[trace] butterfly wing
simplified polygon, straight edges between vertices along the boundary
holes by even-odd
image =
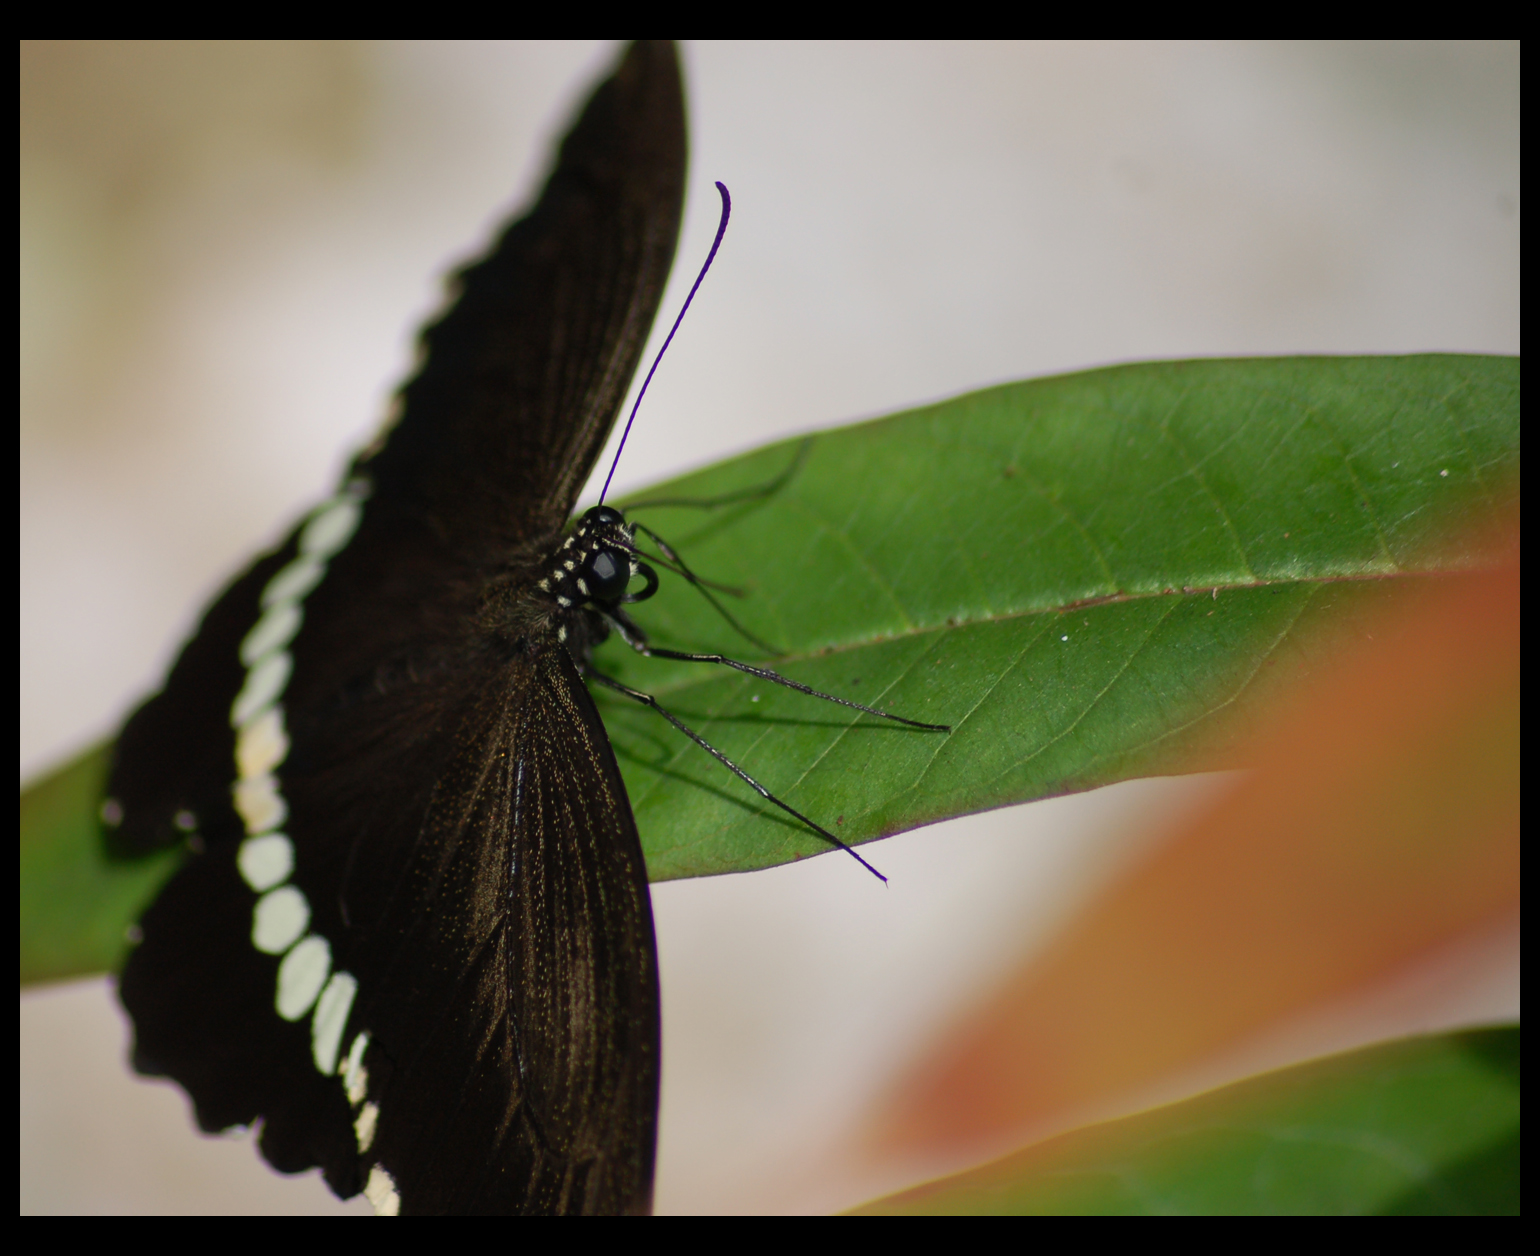
[[[683,95],[673,45],[646,41],[634,45],[613,78],[599,88],[562,146],[558,163],[534,212],[509,227],[490,256],[458,273],[458,296],[447,314],[424,333],[425,365],[403,391],[402,421],[366,465],[381,497],[434,523],[454,551],[469,556],[500,553],[565,525],[628,389],[669,273],[682,209],[686,157]]]
[[[364,1159],[388,1173],[406,1212],[646,1212],[650,1202],[659,1055],[656,966],[645,866],[617,767],[593,703],[564,648],[533,659],[514,658],[492,676],[473,705],[386,910],[356,960],[364,980],[357,1018],[371,1036],[362,1064],[378,1130]],[[510,835],[502,844],[482,840],[488,830]]]
[[[573,662],[555,642],[514,642],[486,625],[487,588],[514,579],[565,520],[615,417],[665,284],[682,206],[685,149],[682,92],[672,45],[635,44],[585,108],[534,211],[506,231],[487,259],[461,272],[456,303],[425,336],[426,360],[385,443],[361,457],[349,486],[220,597],[160,693],[124,727],[109,788],[123,815],[110,846],[127,855],[194,833],[187,863],[144,916],[120,989],[135,1024],[135,1067],[179,1081],[208,1131],[260,1122],[262,1154],[284,1172],[319,1165],[339,1195],[366,1188],[387,1211],[640,1211],[649,1199],[657,1082],[657,989],[645,870],[613,755]]]

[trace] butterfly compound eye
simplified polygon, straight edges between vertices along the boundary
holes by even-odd
[[[629,557],[619,550],[605,548],[595,551],[585,565],[585,581],[594,600],[604,602],[617,601],[625,592],[631,575]]]

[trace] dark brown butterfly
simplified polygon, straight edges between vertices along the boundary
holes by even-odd
[[[402,392],[399,422],[355,462],[341,490],[218,598],[157,696],[133,715],[120,736],[105,810],[118,856],[185,842],[187,861],[144,916],[119,989],[134,1023],[136,1069],[173,1078],[191,1095],[204,1130],[259,1125],[261,1154],[286,1173],[318,1166],[339,1196],[365,1191],[381,1212],[640,1213],[651,1206],[659,1068],[657,969],[645,865],[616,762],[578,668],[587,660],[582,607],[561,604],[562,530],[616,416],[658,307],[677,241],[685,183],[686,124],[677,55],[670,43],[637,42],[586,104],[534,209],[507,228],[486,258],[459,273],[450,311],[424,334],[425,364]]]

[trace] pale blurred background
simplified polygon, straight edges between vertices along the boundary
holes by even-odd
[[[1516,44],[687,44],[685,60],[693,131],[691,193],[669,318],[710,242],[719,178],[733,190],[735,218],[721,255],[660,372],[617,477],[624,489],[790,434],[871,416],[1002,381],[1135,359],[1213,355],[1519,351],[1519,45]],[[210,594],[327,488],[381,415],[450,264],[477,251],[512,204],[529,196],[568,113],[615,54],[613,44],[136,43],[21,45],[21,779],[103,738],[158,680]],[[832,1178],[811,1186],[801,1168],[831,1147],[932,1032],[1212,786],[1194,780],[1142,782],[938,826],[873,848],[892,884],[884,891],[843,859],[657,888],[666,1054],[658,1191],[659,1211],[791,1211],[855,1203]],[[347,1212],[313,1176],[285,1180],[266,1170],[247,1141],[196,1138],[177,1090],[134,1080],[122,1062],[126,1029],[105,980],[28,993],[21,998],[22,1212]],[[1309,1050],[1388,1032],[1518,1015],[1517,933],[1405,991],[1375,1025],[1310,1031]]]

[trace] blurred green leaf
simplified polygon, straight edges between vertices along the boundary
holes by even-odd
[[[1519,1028],[1512,1027],[1402,1040],[1269,1073],[1178,1103],[1068,1133],[977,1169],[868,1204],[856,1211],[871,1215],[1035,1215],[1268,1214],[1518,1215],[1519,1209]]]
[[[60,980],[88,973],[117,970],[128,950],[127,931],[175,869],[181,854],[174,851],[134,863],[108,861],[103,853],[99,809],[108,770],[111,746],[99,746],[60,770],[23,790],[20,801],[20,982]]]
[[[716,510],[637,509],[702,574],[748,590],[725,604],[753,632],[786,652],[773,667],[802,683],[914,718],[954,726],[949,737],[895,726],[719,668],[641,659],[614,640],[597,655],[598,667],[653,695],[786,801],[854,844],[953,816],[1147,775],[1233,766],[1232,750],[1273,692],[1298,678],[1357,618],[1412,579],[1482,564],[1467,527],[1514,492],[1518,471],[1519,361],[1508,358],[1429,356],[1205,361],[1132,365],[1004,386],[811,439],[768,447],[636,497],[713,497],[790,475],[774,493]],[[768,806],[645,708],[598,691],[655,879],[754,869],[828,850],[822,840]],[[658,644],[768,662],[682,580],[666,577],[661,593],[634,613]]]

